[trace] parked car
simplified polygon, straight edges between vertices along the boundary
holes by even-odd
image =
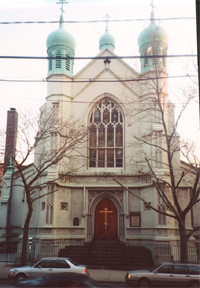
[[[18,287],[57,287],[86,287],[94,288],[107,287],[102,284],[97,282],[89,277],[89,276],[78,273],[69,273],[71,272],[67,273],[51,274],[50,276],[46,276],[37,278],[28,278],[24,280],[18,282]]]
[[[75,262],[68,258],[56,257],[48,257],[42,259],[38,262],[32,266],[27,266],[15,268],[11,269],[8,278],[12,279],[19,280],[29,277],[36,277],[54,274],[55,273],[69,272],[73,272],[85,274],[88,274],[88,270],[87,270],[86,266],[81,265],[77,265]]]
[[[129,271],[125,277],[126,283],[135,285],[140,287],[147,288],[151,286],[168,287],[190,287],[195,288],[200,287],[200,264],[188,264],[173,262],[167,263],[162,263],[153,268],[149,270],[137,270]]]

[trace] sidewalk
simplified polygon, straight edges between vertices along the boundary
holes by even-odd
[[[127,271],[116,270],[98,269],[89,269],[89,271],[90,277],[98,281],[105,282],[125,282],[125,276],[127,272]],[[8,275],[11,268],[15,268],[12,266],[5,266],[1,265],[0,268],[0,279],[8,279],[7,276]]]

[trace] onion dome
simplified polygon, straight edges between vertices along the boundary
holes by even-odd
[[[46,44],[48,49],[56,45],[63,45],[74,51],[76,46],[75,40],[73,36],[68,32],[64,29],[63,25],[62,14],[60,17],[60,23],[59,28],[55,31],[52,32],[47,38]]]
[[[112,35],[108,32],[108,28],[106,28],[105,33],[100,37],[99,42],[99,47],[100,51],[105,50],[103,49],[108,49],[112,51],[114,51],[115,47],[115,39],[113,35]]]
[[[141,32],[138,38],[138,43],[139,47],[140,47],[145,44],[153,41],[162,42],[167,44],[169,39],[168,34],[165,29],[160,26],[156,25],[154,15],[152,12],[151,22],[150,25]]]
[[[56,31],[54,31],[48,36],[46,41],[47,51],[48,57],[55,57],[59,59],[49,59],[48,76],[52,74],[65,74],[69,76],[72,76],[73,72],[73,59],[60,59],[58,58],[67,57],[74,57],[76,44],[74,37],[68,32],[64,29],[63,21],[63,17],[61,14],[60,18],[59,27]]]
[[[160,26],[156,25],[155,21],[154,12],[152,11],[151,17],[151,21],[150,25],[141,32],[138,38],[138,43],[139,47],[140,55],[144,57],[141,58],[141,72],[143,73],[151,70],[161,70],[166,71],[166,57],[157,57],[167,55],[168,42],[169,40],[168,33]],[[145,58],[145,56],[155,56],[153,55],[157,56],[154,58]]]

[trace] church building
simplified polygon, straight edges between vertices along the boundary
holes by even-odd
[[[138,38],[138,46],[140,54],[141,71],[140,73],[115,54],[115,38],[110,33],[107,25],[104,33],[99,39],[99,53],[83,68],[74,76],[73,69],[76,44],[73,36],[65,30],[63,16],[61,12],[58,29],[49,35],[46,40],[48,60],[47,91],[46,101],[41,108],[41,115],[48,115],[48,111],[53,111],[54,115],[58,122],[66,121],[70,118],[78,119],[83,127],[89,129],[87,140],[83,145],[82,150],[84,157],[72,161],[75,172],[66,175],[62,163],[57,163],[46,170],[39,180],[43,185],[37,193],[45,194],[55,188],[56,193],[50,193],[34,202],[34,209],[30,224],[29,235],[32,239],[47,240],[91,241],[95,239],[100,240],[119,240],[127,243],[133,241],[177,244],[179,238],[177,222],[173,219],[155,212],[148,204],[166,212],[167,208],[158,194],[150,176],[148,176],[148,166],[145,160],[147,156],[156,174],[163,179],[169,176],[168,171],[165,165],[166,156],[161,148],[165,145],[162,126],[159,122],[157,103],[153,100],[158,88],[165,107],[165,122],[170,132],[173,128],[174,122],[174,105],[168,100],[166,58],[168,46],[168,34],[162,27],[157,25],[152,11],[150,23],[148,27],[141,32]],[[4,181],[10,189],[2,187],[0,213],[0,223],[2,240],[6,230],[6,216],[10,210],[9,224],[18,240],[22,239],[24,221],[27,210],[24,190],[19,184],[16,172],[12,175],[12,171],[8,169],[4,177]],[[36,148],[34,164],[38,166],[38,157],[45,146],[49,149],[54,149],[58,142],[57,136],[55,132]],[[180,169],[181,164],[179,152],[175,156],[174,165]],[[174,134],[175,144],[179,146],[179,135]],[[27,168],[27,176],[35,166],[31,164]],[[193,225],[189,216],[187,220],[188,229]],[[146,145],[152,135],[152,145]],[[8,200],[12,189],[11,204]],[[135,195],[144,199],[146,204],[137,197]],[[181,197],[187,197],[184,191]],[[12,179],[13,185],[8,184]]]

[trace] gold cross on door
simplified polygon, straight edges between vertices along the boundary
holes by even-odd
[[[105,213],[105,219],[104,223],[105,227],[105,234],[107,237],[107,231],[108,225],[107,214],[109,213],[113,213],[113,211],[108,211],[108,208],[106,207],[105,206],[104,211],[98,211],[101,213]]]

